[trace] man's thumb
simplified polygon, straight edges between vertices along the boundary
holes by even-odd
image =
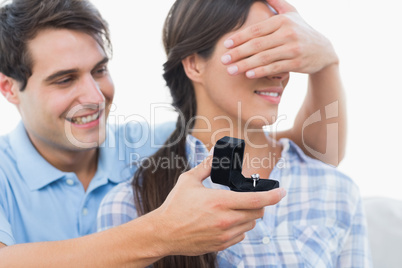
[[[201,182],[210,176],[211,169],[212,165],[212,161],[213,157],[214,156],[210,155],[201,162],[200,164],[189,171],[189,175],[193,176],[194,177]]]

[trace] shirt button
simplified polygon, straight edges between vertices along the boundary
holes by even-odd
[[[88,214],[88,209],[87,208],[83,208],[82,212],[83,216],[87,216]]]
[[[271,241],[269,237],[264,237],[262,241],[263,244],[269,244]]]
[[[67,179],[66,182],[69,186],[73,186],[74,184],[74,180],[70,179]]]

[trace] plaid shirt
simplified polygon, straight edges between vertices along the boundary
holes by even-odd
[[[257,220],[256,228],[246,233],[246,238],[241,242],[225,250],[218,253],[218,267],[310,267],[321,268],[335,267],[346,268],[371,267],[371,258],[368,243],[366,223],[358,188],[353,181],[334,168],[308,157],[292,142],[282,138],[281,143],[283,147],[281,158],[277,163],[270,175],[270,179],[278,180],[281,186],[287,190],[287,196],[276,205],[265,208],[264,218]],[[106,196],[101,205],[98,215],[98,232],[127,222],[138,216],[134,204],[132,186],[127,182],[119,185]],[[187,156],[191,167],[197,166],[209,153],[199,140],[189,135],[187,139]],[[206,187],[218,189],[228,189],[222,185],[213,184],[209,178],[203,182]]]

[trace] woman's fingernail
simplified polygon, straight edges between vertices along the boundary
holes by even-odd
[[[234,44],[233,40],[229,39],[224,42],[224,46],[227,48],[231,48]]]
[[[247,70],[246,75],[248,78],[252,78],[255,77],[255,72],[253,71],[248,71]]]
[[[231,56],[229,55],[225,55],[221,57],[221,59],[222,63],[226,64],[230,62],[231,60]]]
[[[228,67],[227,70],[229,73],[230,74],[232,75],[237,73],[238,71],[238,67],[235,65]]]

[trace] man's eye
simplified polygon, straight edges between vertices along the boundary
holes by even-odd
[[[60,80],[59,80],[55,82],[55,84],[60,85],[64,85],[70,83],[72,80],[72,78],[65,78]]]
[[[106,72],[107,70],[106,66],[105,66],[101,68],[97,71],[100,72]]]
[[[96,69],[94,74],[97,75],[103,75],[107,73],[107,68],[108,67],[104,66],[103,67]]]

